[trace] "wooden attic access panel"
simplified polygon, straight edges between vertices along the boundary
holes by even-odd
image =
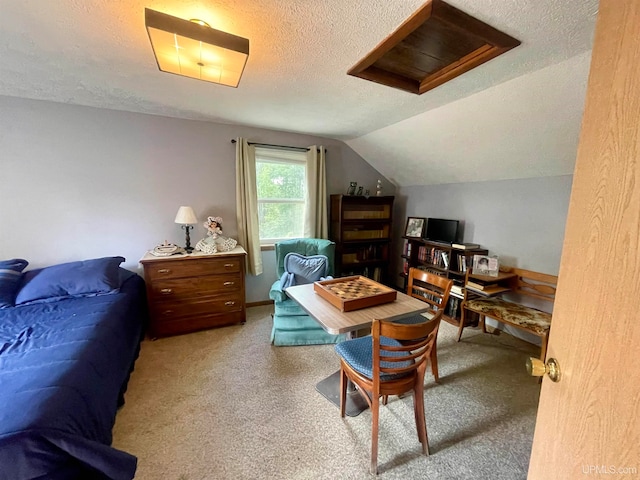
[[[349,70],[347,74],[413,93],[422,94],[474,68],[519,45],[520,41],[455,8],[440,0],[430,0],[417,11],[364,58]]]

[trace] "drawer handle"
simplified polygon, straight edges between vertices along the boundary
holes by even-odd
[[[173,310],[166,310],[161,313],[166,316],[169,315],[173,314],[174,313]]]
[[[235,266],[236,265],[232,263],[228,263],[223,266],[226,268],[231,268]]]
[[[225,281],[223,285],[226,286],[231,286],[235,284],[235,282],[231,281],[227,281],[226,283]]]
[[[163,295],[168,295],[173,293],[171,292],[173,292],[171,288],[164,288],[160,290]]]
[[[228,301],[226,302],[225,303],[226,306],[231,306],[235,305],[235,301]]]
[[[160,269],[159,268],[158,273],[162,274],[166,274],[171,272],[171,270],[169,269]]]

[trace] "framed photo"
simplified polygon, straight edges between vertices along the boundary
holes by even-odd
[[[491,257],[483,255],[473,255],[473,273],[476,274],[492,276],[498,276],[499,268],[499,263],[497,257]]]
[[[405,232],[405,237],[422,238],[424,235],[426,223],[426,218],[416,217],[408,217]]]

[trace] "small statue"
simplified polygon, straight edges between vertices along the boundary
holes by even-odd
[[[222,232],[222,218],[220,217],[209,216],[203,225],[207,230],[207,237],[199,241],[196,245],[195,249],[204,252],[202,253],[212,254],[218,252],[223,252],[232,250],[237,246],[237,241],[223,235]]]
[[[377,180],[376,189],[376,196],[381,196],[383,195],[383,191],[382,180],[380,179]]]

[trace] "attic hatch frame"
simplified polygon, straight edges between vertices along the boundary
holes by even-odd
[[[350,75],[420,95],[520,45],[520,41],[471,16],[441,0],[429,0],[347,72]]]

